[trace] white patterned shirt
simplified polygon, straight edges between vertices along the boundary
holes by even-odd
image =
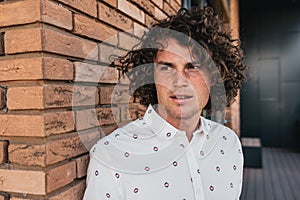
[[[239,198],[241,192],[242,182],[243,157],[240,142],[236,134],[230,129],[222,125],[207,119],[200,117],[200,128],[193,133],[192,139],[189,143],[185,132],[177,129],[171,125],[158,115],[150,104],[147,110],[144,117],[136,120],[123,127],[116,130],[112,133],[98,141],[92,148],[90,152],[90,160],[87,178],[87,188],[84,196],[84,200],[192,200],[235,200]]]

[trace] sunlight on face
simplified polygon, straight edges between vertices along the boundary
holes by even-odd
[[[158,102],[159,106],[163,109],[166,116],[175,120],[182,119],[188,119],[196,115],[199,116],[202,110],[208,102],[209,96],[209,79],[207,70],[205,68],[201,68],[201,63],[195,59],[195,56],[192,56],[189,48],[181,45],[174,39],[169,38],[167,41],[167,46],[164,50],[159,50],[154,61],[154,81],[156,86]]]

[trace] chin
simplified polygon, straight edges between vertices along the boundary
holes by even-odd
[[[190,108],[192,109],[186,109],[176,110],[173,114],[174,117],[178,119],[188,119],[194,116],[198,113],[200,113],[199,109],[194,109]]]

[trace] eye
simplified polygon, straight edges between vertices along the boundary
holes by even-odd
[[[159,65],[161,71],[171,71],[172,69],[172,67],[165,65]]]
[[[196,63],[196,65],[190,63],[186,65],[185,69],[185,73],[186,73],[192,76],[196,76],[201,75],[201,68],[200,64],[199,67]]]
[[[186,68],[189,69],[197,69],[197,67],[196,66],[192,64],[188,64]]]
[[[194,65],[190,63],[186,66],[186,69],[190,71],[190,70],[194,70],[197,71],[202,67]]]

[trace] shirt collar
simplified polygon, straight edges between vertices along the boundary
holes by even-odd
[[[176,128],[169,123],[159,115],[153,107],[152,105],[149,105],[147,109],[143,118],[145,125],[149,127],[154,133],[158,137],[164,140],[170,140],[177,134],[186,134],[185,131],[182,131]],[[198,128],[194,131],[193,135],[198,134],[204,133],[204,135],[208,135],[211,125],[204,117],[200,116],[199,123],[200,121]]]
[[[170,124],[159,115],[153,107],[152,105],[149,105],[143,118],[143,119],[146,124],[152,131],[155,135],[161,139],[166,140],[171,140],[177,133],[182,132]]]

